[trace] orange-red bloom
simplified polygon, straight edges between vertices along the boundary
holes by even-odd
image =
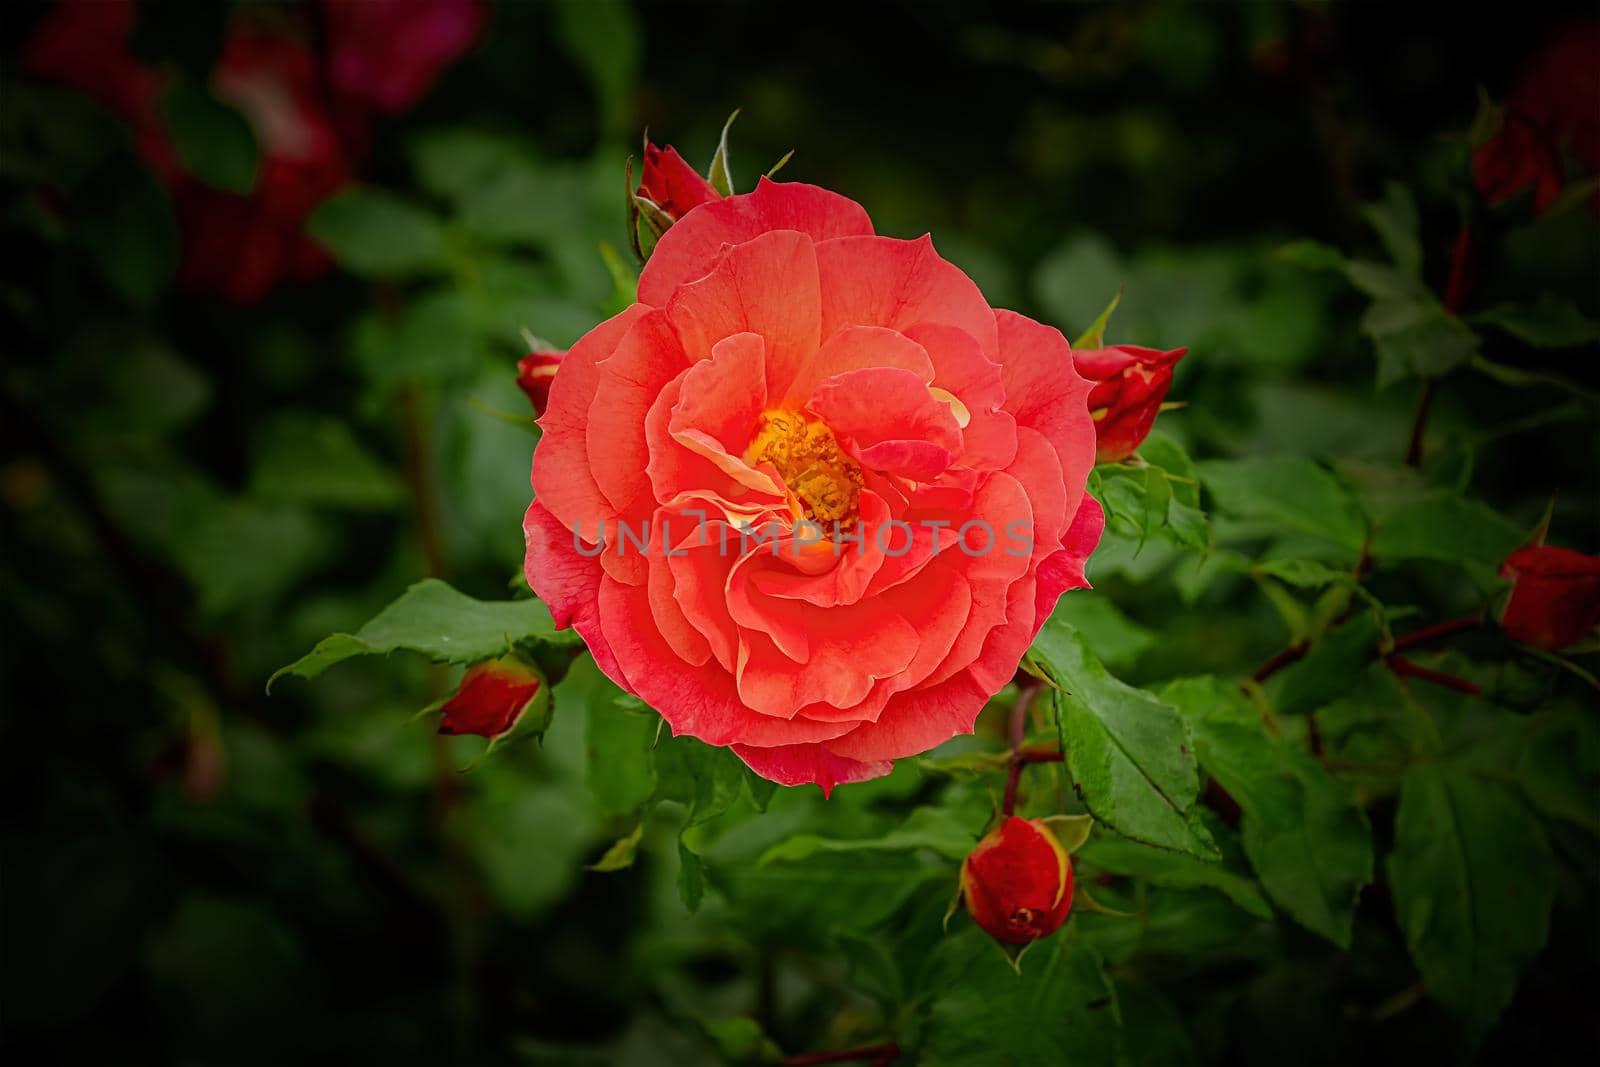
[[[442,707],[443,715],[438,732],[447,735],[470,734],[492,739],[509,732],[538,693],[541,684],[538,672],[513,655],[479,663],[468,668],[457,691]]]
[[[997,940],[1012,944],[1023,944],[1052,934],[1065,921],[1073,900],[1073,873],[1069,855],[1044,822],[1011,816],[981,841],[962,863],[960,885],[964,905],[980,927]]]
[[[532,351],[518,362],[517,383],[528,398],[536,413],[541,416],[547,408],[550,390],[557,370],[566,353],[561,350],[544,349]]]
[[[1078,372],[1094,384],[1087,401],[1097,429],[1097,459],[1101,462],[1121,461],[1133,453],[1149,434],[1172,382],[1174,365],[1186,354],[1186,347],[1168,351],[1129,345],[1116,345],[1093,350],[1073,351],[1073,361]]]
[[[877,237],[860,205],[818,187],[762,181],[755,191],[698,206],[665,232],[639,278],[638,303],[593,330],[570,349],[552,386],[531,476],[536,498],[526,514],[526,578],[561,624],[576,628],[607,675],[657,709],[676,732],[730,747],[759,774],[784,784],[851,782],[887,774],[894,759],[922,752],[971,728],[982,705],[1010,680],[1026,648],[1063,590],[1084,586],[1083,565],[1099,538],[1104,516],[1084,487],[1096,450],[1086,382],[1072,370],[1070,347],[1058,331],[1011,312],[992,310],[970,278],[938,255],[930,241]]]
[[[1554,651],[1577,643],[1600,622],[1600,558],[1551,545],[1520,548],[1511,554],[1502,565],[1501,574],[1515,580],[1500,621],[1502,629],[1513,639]]]

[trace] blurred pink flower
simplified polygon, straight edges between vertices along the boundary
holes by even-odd
[[[427,93],[443,69],[475,42],[486,20],[484,6],[477,0],[325,0],[323,6],[327,29],[329,81],[338,97],[380,112],[395,113],[408,109]]]

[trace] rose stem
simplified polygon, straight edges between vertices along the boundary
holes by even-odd
[[[1482,621],[1482,616],[1478,612],[1435,624],[1402,636],[1395,640],[1393,651],[1397,651],[1450,636],[1476,628]]]
[[[1445,311],[1452,316],[1459,316],[1465,305],[1469,286],[1469,265],[1473,245],[1471,225],[1463,222],[1453,245],[1448,278],[1442,303]],[[1406,456],[1407,466],[1419,467],[1423,454],[1426,425],[1436,392],[1438,379],[1430,378],[1425,381],[1415,414]]]
[[[1473,696],[1481,694],[1483,688],[1477,684],[1446,673],[1423,667],[1402,656],[1391,654],[1385,658],[1386,665],[1399,677],[1413,677]]]

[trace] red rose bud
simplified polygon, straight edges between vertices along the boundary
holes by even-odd
[[[1090,350],[1074,350],[1073,362],[1080,375],[1094,383],[1087,401],[1097,432],[1097,462],[1116,462],[1130,456],[1149,434],[1172,381],[1173,367],[1186,353],[1186,347],[1168,351],[1129,345],[1118,345]]]
[[[537,415],[542,416],[547,406],[550,390],[557,370],[566,351],[553,349],[536,349],[518,361],[517,383],[527,396]]]
[[[648,200],[661,210],[670,222],[674,222],[696,206],[721,198],[717,191],[708,180],[697,173],[670,145],[663,148],[647,142],[644,152],[644,169],[637,195]]]
[[[476,664],[468,668],[457,691],[442,707],[443,715],[438,732],[447,735],[470,734],[492,739],[503,735],[511,729],[538,693],[541,683],[539,673],[515,656],[508,656]]]
[[[1020,945],[1050,935],[1065,921],[1073,900],[1073,873],[1068,853],[1043,822],[1012,816],[979,842],[963,863],[960,875],[961,894],[966,908],[983,931],[1001,942]]]
[[[1503,631],[1516,640],[1553,651],[1580,642],[1600,621],[1600,558],[1558,547],[1537,546],[1518,549],[1507,558],[1499,572],[1515,581],[1500,621]]]

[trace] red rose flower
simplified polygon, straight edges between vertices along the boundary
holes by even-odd
[[[982,840],[964,860],[960,874],[961,900],[978,925],[993,938],[1009,944],[1023,944],[1050,935],[1064,923],[1073,902],[1073,873],[1069,855],[1044,822],[1011,816]]]
[[[492,739],[508,733],[539,692],[541,681],[537,672],[514,655],[479,663],[468,668],[457,691],[442,707],[443,717],[438,730],[439,734],[454,735],[470,734]]]
[[[429,90],[443,69],[475,42],[485,21],[485,9],[480,0],[324,0],[327,40],[329,78],[335,92],[343,99],[380,112],[395,113],[411,108]]]
[[[1537,546],[1518,549],[1507,558],[1499,573],[1515,580],[1500,621],[1502,629],[1515,640],[1554,651],[1579,642],[1600,622],[1600,558],[1559,547]]]
[[[23,67],[36,77],[67,84],[99,101],[123,118],[134,122],[153,115],[163,78],[134,57],[128,45],[136,14],[132,0],[59,0],[35,28],[24,50]]]
[[[1098,432],[1097,459],[1100,463],[1120,461],[1133,453],[1149,434],[1172,381],[1173,367],[1186,353],[1186,347],[1168,351],[1129,345],[1116,345],[1093,350],[1076,350],[1071,354],[1077,371],[1094,384],[1087,401]]]
[[[707,179],[698,174],[670,145],[663,148],[647,143],[644,156],[644,168],[638,195],[650,200],[674,221],[699,205],[720,199],[719,194]]]
[[[129,44],[136,13],[132,0],[59,0],[36,26],[24,50],[23,65],[35,77],[65,84],[97,100],[133,126],[139,152],[158,173],[166,174],[173,167],[172,153],[163,130],[158,105],[166,79],[160,72],[146,66],[133,55]]]
[[[542,415],[547,407],[551,385],[560,364],[565,355],[562,350],[534,350],[519,361],[517,383],[527,396],[536,413]]]
[[[833,785],[887,774],[894,759],[919,753],[971,728],[981,707],[1005,685],[1062,591],[1086,585],[1082,567],[1102,532],[1103,513],[1083,488],[1095,454],[1087,383],[1071,370],[1069,345],[1058,331],[1011,312],[992,310],[967,275],[937,255],[930,241],[879,238],[860,205],[817,187],[761,181],[755,191],[701,205],[665,232],[639,279],[639,302],[593,330],[570,349],[551,389],[531,477],[537,497],[526,514],[526,578],[562,625],[575,627],[606,674],[659,711],[675,732],[729,747],[758,773],[779,783]]]
[[[1590,174],[1600,174],[1600,49],[1600,23],[1586,23],[1570,27],[1534,56],[1506,100],[1500,129],[1474,152],[1474,177],[1480,192],[1489,204],[1498,204],[1532,186],[1535,211],[1542,213],[1559,197],[1565,178],[1563,151],[1569,151]]]
[[[330,263],[325,251],[303,235],[304,220],[315,207],[350,180],[351,172],[338,135],[320,96],[313,55],[302,41],[241,27],[231,32],[213,77],[213,93],[242,111],[254,130],[262,153],[255,191],[246,197],[230,194],[187,180],[179,180],[174,190],[187,238],[181,280],[192,289],[214,292],[241,304],[258,300],[285,278],[306,280],[318,276]]]

